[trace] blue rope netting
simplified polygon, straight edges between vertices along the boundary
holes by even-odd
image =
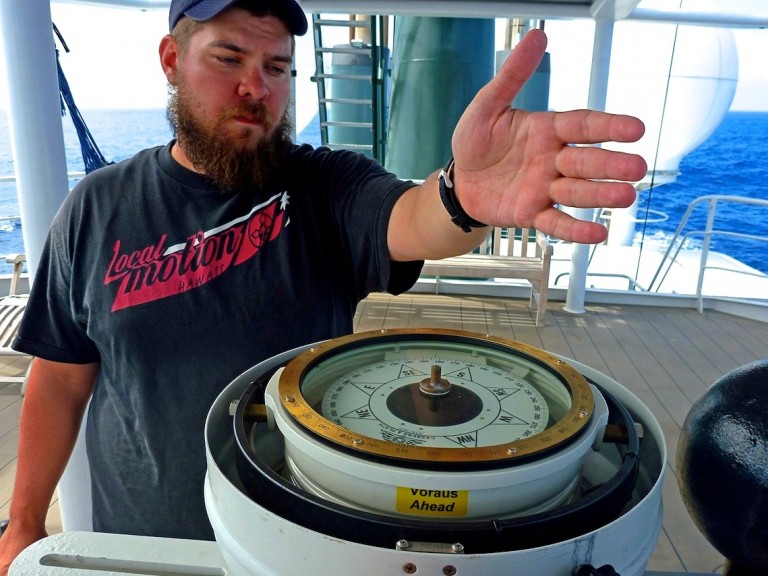
[[[57,48],[56,57],[62,116],[66,115],[68,109],[77,134],[83,158],[85,172],[89,173],[97,169],[112,163],[106,160],[97,145],[94,138],[76,105],[59,60],[59,52]],[[53,29],[66,52],[70,51],[54,23]]]

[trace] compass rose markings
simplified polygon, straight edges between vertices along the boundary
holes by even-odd
[[[517,393],[518,393],[522,390],[516,387],[514,388],[509,388],[497,387],[495,388],[489,389],[497,398],[498,400],[502,401]]]
[[[361,406],[346,413],[339,416],[341,418],[345,418],[367,420],[378,420],[373,414],[370,408],[367,404]]]
[[[478,443],[477,432],[475,431],[469,433],[452,436],[447,436],[446,439],[457,444],[462,447],[477,447]]]
[[[369,396],[375,392],[382,384],[379,382],[351,382],[352,386],[365,394]]]
[[[470,367],[466,365],[449,372],[444,372],[444,376],[446,377],[450,376],[456,378],[467,380],[474,382],[475,381],[472,375],[472,371]]]
[[[427,376],[427,373],[412,366],[408,364],[402,364],[400,371],[399,378],[411,377],[416,376]]]
[[[525,420],[508,412],[501,411],[498,417],[493,421],[491,425],[517,425],[530,426],[531,422]]]
[[[342,376],[333,378],[323,394],[322,413],[333,422],[353,432],[395,443],[447,448],[476,449],[482,447],[494,446],[532,436],[541,431],[549,420],[546,400],[532,384],[501,368],[456,357],[419,357],[393,357],[358,367]],[[450,425],[437,423],[441,429],[439,433],[426,428],[426,424],[417,420],[410,420],[392,412],[390,401],[410,391],[425,378],[430,377],[435,363],[441,367],[443,376],[468,398],[473,398],[479,412]]]

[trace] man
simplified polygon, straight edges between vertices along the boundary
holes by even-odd
[[[306,33],[307,22],[295,0],[172,0],[169,35],[160,42],[160,61],[172,90],[168,112],[177,140],[91,174],[68,196],[50,232],[15,348],[35,356],[21,418],[17,476],[8,529],[0,542],[0,566],[6,566],[26,546],[45,535],[44,520],[48,504],[73,445],[84,409],[92,394],[87,433],[96,530],[183,538],[212,538],[202,499],[204,466],[203,427],[207,410],[220,390],[238,374],[262,360],[296,346],[349,333],[356,304],[374,289],[400,293],[416,282],[423,260],[468,252],[488,233],[484,225],[523,225],[576,242],[601,242],[606,231],[596,223],[576,221],[554,205],[624,207],[635,199],[631,182],[645,175],[642,158],[573,144],[637,140],[644,128],[635,118],[585,111],[528,114],[507,105],[535,69],[547,42],[539,30],[526,36],[496,78],[480,91],[458,124],[451,143],[455,159],[445,178],[433,173],[420,187],[397,179],[375,163],[354,153],[291,145],[284,116],[289,101],[293,36]]]

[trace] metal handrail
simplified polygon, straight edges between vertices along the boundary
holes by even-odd
[[[74,171],[67,173],[68,180],[83,178],[87,173],[83,171]],[[9,176],[0,176],[0,184],[9,183],[16,183],[16,175],[11,175]],[[19,220],[21,216],[17,215],[11,215],[9,216],[0,216],[0,221],[6,221]]]
[[[592,276],[604,278],[621,279],[626,280],[628,284],[627,291],[634,291],[645,292],[649,291],[640,284],[632,277],[628,275],[619,273],[592,273],[587,270],[586,276],[588,277]],[[562,272],[556,276],[553,284],[557,286],[561,278],[569,276],[571,272]]]
[[[627,281],[627,291],[633,291],[645,292],[649,291],[634,278],[626,274],[620,273],[602,273],[590,272],[587,268],[586,276],[587,278],[591,276],[605,278],[622,279]],[[610,211],[603,208],[595,209],[593,217],[593,222],[602,223],[606,220],[610,220],[610,215],[605,213]],[[599,244],[593,244],[590,250],[588,262],[588,269],[592,262]],[[563,272],[555,276],[554,285],[557,286],[561,278],[570,276],[570,272]],[[665,213],[657,211],[652,211],[664,217],[658,221],[664,221],[669,218]],[[550,242],[556,243],[558,240],[550,237]]]
[[[81,178],[85,176],[87,172],[81,171],[74,171],[72,172],[68,172],[67,176],[69,180],[77,178]],[[0,184],[5,183],[16,183],[16,175],[11,175],[9,176],[0,176]]]
[[[703,237],[696,291],[699,312],[703,312],[703,299],[702,292],[705,270],[724,269],[718,266],[708,266],[707,262],[712,237],[716,235],[741,238],[764,242],[768,242],[768,237],[765,236],[725,230],[718,230],[714,228],[714,224],[717,212],[718,203],[745,204],[761,206],[768,208],[768,200],[728,195],[706,195],[695,199],[689,205],[649,285],[649,290],[659,291],[685,242],[691,237]],[[700,205],[706,203],[707,207],[706,229],[692,231],[682,234],[693,211]],[[756,277],[762,275],[742,270],[728,269],[728,271]],[[655,283],[661,274],[658,284]]]

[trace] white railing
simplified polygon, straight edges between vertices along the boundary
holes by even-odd
[[[20,216],[11,214],[12,215],[0,215],[0,226],[4,226],[3,222],[14,222],[20,220]],[[67,173],[68,180],[79,179],[83,178],[87,173],[83,171],[73,171]],[[0,176],[0,184],[12,183],[16,182],[16,175],[11,175],[9,176]],[[4,290],[4,285],[7,278],[2,278],[0,281],[0,294],[7,294],[7,290]],[[9,275],[9,274],[5,272],[0,274]],[[0,257],[5,257],[3,253]]]
[[[705,272],[709,270],[723,270],[744,275],[762,277],[762,273],[718,266],[709,266],[707,262],[712,238],[715,235],[768,243],[768,236],[728,230],[718,230],[714,228],[717,212],[718,204],[738,204],[758,206],[768,208],[768,200],[737,196],[723,195],[708,195],[697,198],[690,203],[649,285],[649,290],[659,290],[682,248],[689,239],[700,238],[702,243],[696,293],[699,312],[703,312],[703,303],[702,290]],[[683,233],[694,210],[705,203],[707,208],[706,226],[704,230],[695,230]],[[745,226],[749,226],[749,219],[744,219]]]
[[[83,177],[87,174],[83,171],[75,171],[73,172],[68,172],[67,176],[69,180]],[[13,175],[8,176],[0,176],[0,184],[5,183],[15,183],[17,178]]]
[[[67,174],[68,180],[78,179],[83,178],[87,173],[83,171],[74,171]],[[0,176],[0,184],[11,183],[16,183],[16,175],[11,175],[9,176]],[[19,219],[19,215],[5,215],[0,217],[0,221],[10,221]]]

